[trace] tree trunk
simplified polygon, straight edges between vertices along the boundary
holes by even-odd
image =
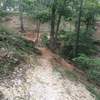
[[[88,31],[89,27],[89,23],[87,21],[86,26],[86,31]]]
[[[82,12],[83,0],[81,0],[80,4],[79,13],[77,25],[77,28],[76,33],[77,31],[75,44],[74,53],[74,57],[78,56],[79,43],[79,37],[80,31],[81,19]]]
[[[55,35],[55,40],[57,40],[57,37],[58,33],[61,20],[62,16],[60,13],[58,19],[57,23],[57,27]]]
[[[20,17],[19,15],[20,19],[20,26],[21,32],[22,32],[26,31],[24,29],[23,16],[23,11],[22,0],[19,0],[19,11]]]
[[[70,26],[70,31],[71,33],[72,29],[71,21],[69,22]]]
[[[55,34],[55,44],[57,44],[57,38],[58,34],[61,21],[62,15],[62,13],[60,12],[58,17],[57,26]],[[63,8],[64,8],[66,4],[66,0],[64,0],[63,3],[62,9]]]
[[[40,34],[40,21],[38,19],[37,23],[37,27],[36,31],[37,29],[36,34],[36,43],[38,43]]]
[[[56,13],[56,9],[55,4],[54,3],[52,7],[51,11],[52,9],[51,20],[51,27],[50,40],[50,48],[53,49],[54,48],[55,40],[55,25]]]

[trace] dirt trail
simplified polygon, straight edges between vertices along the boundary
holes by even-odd
[[[55,61],[55,63],[59,63],[60,65],[65,67],[69,69],[69,70],[73,70],[74,68],[75,67],[64,60],[64,59],[59,56],[55,54],[47,48],[45,47],[41,47],[37,48],[41,51],[42,55],[41,57],[43,57],[43,58],[48,60],[49,61]],[[31,32],[26,33],[26,36],[25,36],[27,40],[29,40],[35,42],[36,38],[36,36]]]
[[[49,49],[45,48],[38,48],[41,50],[42,54],[41,56],[36,56],[36,57],[32,55],[27,55],[27,64],[23,65],[20,65],[20,69],[17,69],[15,73],[16,73],[16,75],[14,79],[10,80],[4,84],[4,82],[0,83],[0,90],[4,96],[5,97],[0,98],[0,100],[95,100],[95,97],[88,91],[84,85],[79,82],[69,80],[67,77],[63,78],[62,73],[58,71],[55,71],[53,67],[54,67],[51,62],[52,60],[55,61],[55,64],[58,63],[62,66],[65,66],[70,69],[73,69],[73,66],[64,61],[65,60],[61,58],[55,54],[50,51]],[[25,37],[29,39],[30,39],[29,37]],[[24,72],[24,73],[21,72],[25,71]],[[32,40],[32,37],[31,38]],[[33,39],[34,41],[34,38]]]
[[[40,48],[38,49],[42,52],[42,56],[43,58],[48,60],[49,61],[54,61],[54,62],[59,64],[64,67],[65,67],[70,70],[73,70],[74,68],[75,67],[64,60],[64,59],[59,56],[55,54],[47,48]]]
[[[39,64],[35,65],[33,64],[34,60],[33,57],[29,57],[28,60],[29,60],[29,64],[22,66],[27,69],[24,74],[20,75],[18,70],[17,74],[18,76],[14,79],[9,81],[9,83],[12,82],[12,85],[1,85],[0,83],[0,90],[4,95],[4,99],[0,99],[1,100],[95,100],[95,98],[86,90],[85,86],[78,82],[71,81],[67,78],[63,78],[60,72],[54,71],[53,68],[52,64],[46,59],[40,58],[37,59]],[[25,69],[20,69],[23,70]],[[23,79],[24,76],[24,81]],[[37,63],[36,61],[35,63]]]

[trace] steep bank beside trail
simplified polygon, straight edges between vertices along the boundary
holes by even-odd
[[[0,100],[95,100],[95,99],[91,94],[85,87],[85,86],[78,81],[72,81],[67,77],[65,76],[64,78],[62,75],[63,72],[55,71],[54,68],[54,63],[52,66],[51,60],[50,62],[51,57],[48,53],[48,57],[45,53],[45,55],[39,56],[35,56],[27,55],[27,59],[26,60],[27,64],[21,64],[19,69],[15,69],[17,70],[14,72],[15,77],[10,80],[6,79],[6,80],[1,82],[0,85],[0,93],[1,97]],[[56,63],[55,64],[56,66]],[[13,78],[13,75],[12,76]]]
[[[22,51],[24,49],[25,50],[27,49],[28,52],[24,54],[24,61],[20,63],[19,63],[18,67],[15,67],[15,70],[9,78],[1,79],[0,82],[0,100],[95,100],[94,96],[88,91],[84,85],[77,80],[78,81],[74,81],[70,80],[69,76],[65,75],[63,75],[64,71],[62,66],[66,67],[67,69],[71,71],[74,67],[70,64],[65,61],[57,55],[51,52],[49,49],[40,47],[40,48],[38,47],[42,54],[40,55],[36,55],[35,53],[29,54],[30,49],[33,53],[33,49],[26,48],[25,49],[26,45],[27,44],[31,42],[21,41],[23,39],[21,38],[19,43],[16,41],[18,44],[23,42],[23,49],[21,47]],[[58,67],[60,67],[62,71],[60,71],[59,72]],[[16,45],[13,45],[13,49],[14,47]],[[16,39],[17,40],[19,37],[16,38]],[[34,38],[33,36],[32,41]],[[28,40],[30,40],[29,37]],[[17,46],[20,47],[22,46]],[[18,47],[17,50],[19,49]],[[28,47],[30,47],[29,45]],[[12,50],[11,48],[10,50]],[[56,66],[56,70],[55,68]],[[10,44],[9,45],[10,47]],[[19,58],[18,59],[19,61]]]

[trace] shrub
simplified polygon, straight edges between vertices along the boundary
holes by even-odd
[[[22,60],[22,57],[20,55],[13,52],[8,52],[8,50],[6,50],[3,48],[1,49],[0,50],[1,50],[0,53],[2,53],[2,55],[0,55],[0,77],[4,78],[2,77],[7,76],[8,76],[14,71],[15,67],[19,65]],[[16,55],[17,55],[17,56],[16,57]],[[23,59],[23,61],[24,61],[24,60]]]
[[[88,73],[89,80],[90,79],[91,79],[95,81],[96,81],[97,84],[100,85],[100,59],[94,59],[94,61],[92,62],[94,62],[93,66],[90,67],[87,73]]]
[[[68,58],[72,58],[73,57],[73,53],[74,41],[74,33],[72,32],[61,30],[58,35],[58,39],[60,42],[62,44],[60,48],[61,48],[60,51],[60,55],[65,58],[67,57]]]
[[[17,34],[15,33],[13,33],[3,28],[1,28],[0,31],[0,77],[4,78],[2,77],[4,76],[8,76],[14,71],[15,67],[17,67],[23,60],[24,62],[24,55],[28,53],[29,54],[33,54],[34,50],[35,50],[34,45],[33,43],[23,38]]]
[[[25,53],[23,52],[32,53],[34,50],[34,44],[31,42],[23,38],[16,33],[13,33],[8,30],[7,30],[3,28],[1,28],[0,31],[0,48],[3,48],[1,47],[6,48],[11,50],[15,50],[17,52],[22,52]]]
[[[3,21],[3,17],[4,18],[8,15],[9,15],[7,12],[3,11],[0,9],[0,21]]]
[[[74,61],[77,66],[78,64],[78,68],[83,69],[81,70],[86,70],[90,68],[93,64],[92,58],[91,60],[88,56],[87,56],[84,54],[80,54],[79,56],[73,59],[73,61]]]
[[[87,56],[83,54],[82,54],[78,57],[73,59],[73,60],[75,63],[76,65],[77,63],[78,68],[79,68],[85,71],[89,80],[93,80],[97,83],[96,84],[100,85],[100,59],[98,58],[99,59],[94,59]]]
[[[46,33],[42,35],[42,43],[46,46],[48,46],[49,43],[48,34]]]
[[[96,52],[97,48],[95,44],[94,43],[94,39],[93,41],[92,35],[94,32],[94,30],[92,29],[88,29],[90,30],[86,31],[83,29],[82,31],[81,29],[80,35],[78,47],[78,53],[83,53],[87,55],[90,55]],[[58,35],[59,41],[64,45],[60,48],[62,48],[61,55],[65,56],[63,57],[73,58],[73,54],[75,43],[76,37],[76,33],[75,32],[65,31],[62,30],[63,31],[60,31]]]

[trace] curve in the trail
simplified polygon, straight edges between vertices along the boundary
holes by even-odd
[[[66,65],[67,68],[72,69],[73,69],[73,66],[64,61],[65,60],[61,58],[57,55],[53,53],[47,48],[39,48],[39,49],[42,53],[42,55],[40,56],[27,55],[27,63],[20,65],[20,69],[17,69],[15,73],[15,78],[12,78],[12,80],[6,80],[9,82],[3,81],[5,82],[0,83],[0,90],[4,95],[4,99],[1,99],[0,97],[0,100],[95,100],[95,96],[94,98],[89,91],[88,91],[84,85],[79,82],[69,80],[68,77],[63,77],[62,72],[56,71],[52,68],[54,68],[54,66],[51,62],[52,60],[56,63],[54,64],[58,63],[64,66]]]
[[[45,47],[40,47],[38,48],[41,52],[42,53],[42,57],[45,57],[43,58],[50,60],[48,61],[52,60],[55,61],[55,62],[60,64],[60,65],[65,67],[69,69],[69,70],[73,70],[74,69],[74,65],[70,64],[62,58],[56,54],[55,54],[49,49]],[[36,37],[32,32],[28,32],[24,35],[26,35],[25,38],[30,41],[35,42],[36,41]]]

